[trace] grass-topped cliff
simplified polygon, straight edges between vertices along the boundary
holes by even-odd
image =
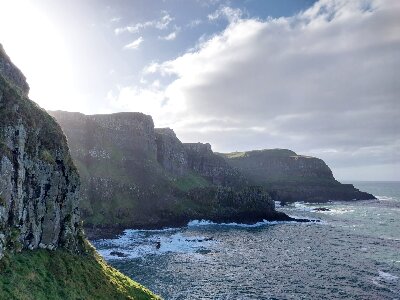
[[[155,129],[151,117],[140,113],[120,113],[105,115],[85,115],[78,113],[56,111],[51,113],[59,123],[67,136],[73,158],[81,174],[83,197],[81,207],[86,227],[154,228],[186,225],[188,221],[195,219],[207,219],[217,221],[234,221],[253,222],[265,219],[284,219],[286,215],[275,212],[273,201],[261,187],[250,186],[237,170],[231,167],[224,159],[213,152],[209,144],[196,143],[186,144],[181,142],[170,128]]]
[[[357,190],[352,184],[343,184],[335,180],[331,170],[323,160],[314,157],[299,155],[290,150],[284,149],[267,149],[242,152],[238,152],[219,154],[226,159],[227,163],[241,171],[251,182],[265,187],[271,194],[275,200],[290,201],[322,202],[330,200],[353,200],[374,199],[373,195]]]
[[[70,155],[66,139],[58,123],[42,109],[28,98],[29,88],[22,73],[13,64],[0,44],[0,299],[158,299],[155,295],[105,263],[87,242],[83,233],[78,204],[80,183],[79,175]]]

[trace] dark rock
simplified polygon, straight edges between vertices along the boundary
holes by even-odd
[[[116,251],[112,251],[111,250],[110,255],[120,257],[128,257],[128,255],[122,252]]]
[[[0,258],[4,255],[4,251],[19,251],[23,249],[31,249],[44,248],[51,250],[62,248],[75,252],[80,252],[84,247],[78,206],[80,181],[77,171],[70,156],[66,139],[61,129],[55,120],[33,102],[26,97],[29,89],[22,74],[13,64],[0,46],[0,200]]]
[[[92,227],[140,228],[151,229],[155,228],[184,226],[192,219],[206,219],[218,221],[229,221],[256,222],[275,217],[274,203],[266,192],[258,187],[249,186],[243,176],[223,159],[212,151],[210,144],[195,143],[191,144],[182,144],[170,128],[155,129],[151,117],[138,113],[132,113],[86,116],[80,113],[49,112],[57,119],[67,136],[71,148],[71,152],[80,172],[82,180],[82,197],[81,206],[88,232],[93,232]]]
[[[330,209],[323,207],[317,207],[319,208],[314,208],[313,211],[330,211]]]
[[[29,92],[29,86],[23,73],[13,64],[8,56],[4,50],[3,46],[0,43],[0,73],[4,80],[5,80],[15,89],[19,90],[25,96],[27,96]]]
[[[188,156],[185,148],[181,142],[176,136],[173,130],[169,128],[156,128],[155,131],[156,135],[157,153],[157,160],[163,167],[166,171],[176,176],[182,176],[188,173],[189,169],[188,162]]]
[[[275,201],[292,202],[298,201],[313,202],[326,202],[332,200],[360,200],[375,199],[373,195],[360,191],[350,184],[342,184],[335,180],[329,167],[320,159],[312,157],[299,155],[290,150],[282,149],[268,149],[243,152],[237,152],[224,154],[220,154],[231,166],[238,169],[251,181],[255,184],[264,186],[270,192],[271,196]]]
[[[225,186],[244,185],[245,180],[237,169],[233,168],[221,157],[213,152],[209,143],[204,144],[202,143],[183,143],[187,153],[188,159],[188,164],[190,169],[208,180],[214,184]]]

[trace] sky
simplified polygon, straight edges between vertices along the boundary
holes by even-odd
[[[172,127],[182,142],[210,142],[214,151],[225,152],[272,148],[292,149],[299,154],[319,157],[329,165],[338,180],[400,180],[400,1],[374,0],[157,0],[69,0],[0,0],[0,41],[13,61],[25,74],[31,89],[29,97],[45,109],[83,112],[87,114],[139,111],[152,116],[157,127]]]

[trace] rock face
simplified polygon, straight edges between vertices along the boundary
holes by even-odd
[[[270,149],[268,150],[262,150],[221,154],[231,166],[238,169],[255,184],[261,185],[268,189],[275,200],[290,201],[323,202],[331,200],[358,200],[375,199],[373,195],[360,191],[350,184],[342,184],[335,180],[329,167],[320,159],[312,157],[299,155],[290,150],[284,149]]]
[[[158,161],[166,171],[177,176],[181,176],[185,175],[189,171],[188,160],[188,155],[184,146],[181,142],[176,136],[173,130],[169,128],[159,128],[154,130],[156,134],[157,154],[157,159]]]
[[[154,129],[152,118],[139,113],[132,113],[86,116],[81,114],[56,111],[48,112],[57,119],[67,136],[73,158],[80,172],[82,180],[82,203],[81,207],[86,226],[112,226],[140,228],[153,228],[184,225],[190,220],[203,218],[218,221],[257,221],[268,218],[272,220],[281,219],[288,216],[276,213],[274,203],[266,192],[258,187],[250,187],[238,171],[233,168],[221,157],[213,153],[209,144],[183,144],[169,128]]]
[[[12,63],[0,44],[0,258],[4,255],[4,251],[18,251],[25,249],[48,248],[46,249],[64,248],[79,253],[83,247],[83,243],[78,205],[79,176],[70,156],[65,136],[56,121],[27,97],[29,87],[23,75]]]
[[[219,185],[226,186],[241,185],[244,183],[244,179],[242,178],[240,173],[235,169],[229,166],[225,160],[213,152],[209,143],[204,144],[200,143],[184,143],[188,158],[188,164],[190,169],[197,173],[206,178],[213,183]]]
[[[14,89],[18,89],[25,96],[27,96],[29,92],[29,86],[26,81],[26,79],[22,72],[17,68],[15,66],[11,61],[10,59],[4,50],[2,45],[0,43],[0,73],[3,78],[13,85]]]

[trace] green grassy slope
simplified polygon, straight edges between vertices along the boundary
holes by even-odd
[[[95,251],[91,246],[87,255],[76,255],[62,250],[52,251],[45,250],[27,251],[15,254],[11,254],[0,261],[0,299],[29,299],[36,300],[47,299],[74,300],[83,299],[87,300],[92,299],[135,299],[139,300],[143,299],[161,299],[142,286],[108,265],[104,261]]]
[[[333,200],[374,199],[373,195],[359,191],[352,185],[346,184],[342,184],[335,179],[330,168],[326,164],[323,160],[314,157],[299,155],[292,151],[287,149],[266,149],[243,152],[220,153],[232,167],[239,169],[248,178],[257,185],[261,185],[267,189],[275,200],[294,201],[323,202]]]

